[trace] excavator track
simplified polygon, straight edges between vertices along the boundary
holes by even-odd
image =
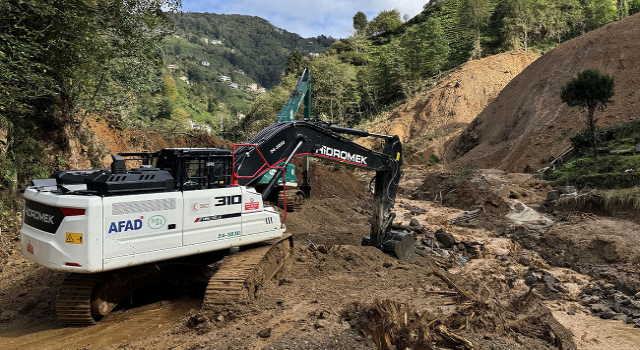
[[[96,320],[93,316],[91,310],[92,294],[94,287],[101,279],[101,275],[69,274],[60,287],[55,306],[58,319],[64,326],[83,326],[96,324]]]
[[[264,282],[272,278],[287,264],[291,261],[293,241],[291,235],[285,235],[284,237],[273,241],[268,245],[244,250],[223,259],[219,270],[209,281],[204,298],[203,308],[212,309],[217,306],[250,301]]]
[[[287,212],[291,212],[300,211],[305,197],[303,192],[298,190],[288,190],[287,193]],[[284,210],[284,195],[281,190],[278,195],[278,201],[277,205]]]

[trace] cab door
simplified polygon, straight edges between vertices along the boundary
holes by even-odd
[[[236,186],[223,188],[202,190],[186,191],[183,192],[184,203],[183,216],[184,217],[183,246],[235,238],[241,235],[242,197],[241,188]]]

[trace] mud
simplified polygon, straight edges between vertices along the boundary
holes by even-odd
[[[96,326],[85,328],[62,328],[55,320],[53,305],[57,286],[65,275],[37,267],[14,249],[0,273],[0,348],[21,349],[377,349],[369,331],[374,323],[368,312],[378,300],[389,300],[407,305],[407,318],[426,327],[444,326],[452,333],[472,343],[475,349],[633,349],[638,335],[632,324],[626,324],[629,317],[634,321],[634,307],[639,301],[625,287],[609,281],[639,272],[632,257],[637,247],[634,223],[597,217],[570,218],[537,211],[547,185],[523,175],[481,171],[468,181],[469,191],[461,201],[451,194],[451,204],[465,208],[469,205],[487,207],[487,198],[498,198],[501,209],[456,225],[450,222],[464,212],[439,201],[400,197],[396,208],[399,224],[408,228],[413,218],[420,225],[410,228],[419,243],[419,255],[414,262],[401,262],[375,248],[359,246],[362,237],[368,233],[369,211],[366,188],[370,174],[355,173],[346,168],[315,170],[327,172],[320,175],[344,183],[346,196],[331,192],[330,187],[319,187],[318,196],[304,203],[302,212],[288,213],[287,228],[294,234],[295,246],[293,265],[262,288],[254,302],[211,311],[200,310],[202,287],[170,283],[134,293],[134,304],[126,303]],[[507,216],[515,211],[514,199],[553,222],[550,227],[527,226]],[[422,170],[408,168],[413,178],[402,180],[405,191],[418,193],[425,188],[440,188],[441,182],[426,184],[415,181]],[[585,301],[586,296],[603,304],[627,319],[614,321],[592,313],[594,303]],[[409,348],[416,348],[417,328],[411,328]],[[433,338],[438,349],[455,348]],[[454,243],[436,238],[436,232],[445,233]],[[433,178],[422,172],[422,178],[432,182]],[[416,315],[425,315],[420,324]]]

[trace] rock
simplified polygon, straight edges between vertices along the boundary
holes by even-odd
[[[262,338],[268,338],[270,337],[272,332],[272,328],[265,328],[258,332],[257,335]]]
[[[567,186],[563,188],[563,193],[571,195],[571,194],[575,194],[577,193],[577,189],[575,187],[571,186]]]
[[[12,310],[4,310],[0,315],[0,322],[6,322],[11,320],[17,317],[20,314],[16,311]]]
[[[539,278],[537,274],[533,271],[528,271],[530,272],[527,272],[524,279],[525,279],[525,284],[530,287],[536,284],[539,280]]]
[[[542,280],[546,285],[549,290],[555,293],[559,292],[558,288],[559,280],[554,276],[551,274],[545,271],[546,272],[543,272]]]
[[[639,292],[635,294],[634,297],[634,298],[639,299],[640,299],[640,292]]]
[[[409,225],[411,227],[420,229],[422,226],[417,219],[413,218],[412,218]]]
[[[626,315],[622,314],[618,315],[616,315],[612,317],[613,320],[626,322],[628,317]]]
[[[523,203],[519,202],[515,204],[514,208],[517,212],[521,212],[525,210],[526,208]]]
[[[560,197],[560,193],[557,191],[551,191],[547,193],[547,197],[546,200],[548,201],[552,201],[556,200]]]
[[[447,248],[451,248],[452,247],[456,244],[456,240],[454,236],[450,233],[443,231],[445,230],[439,229],[435,234],[435,238],[444,246]]]
[[[315,322],[314,326],[316,329],[325,328],[328,322],[327,320],[321,319]]]
[[[465,267],[467,263],[469,260],[469,258],[467,257],[458,257],[458,261],[461,266],[461,267]]]
[[[567,314],[568,315],[572,315],[570,316],[576,315],[576,313],[572,311],[568,311]]]
[[[217,321],[222,322],[224,322],[225,318],[223,315],[221,315],[217,317]]]
[[[389,268],[393,266],[393,263],[389,262],[384,262],[383,265],[384,268]]]
[[[598,313],[611,312],[611,310],[607,305],[603,304],[592,304],[590,308],[593,313]]]
[[[638,319],[634,325],[634,328],[640,328],[640,319]]]
[[[605,319],[612,319],[612,318],[617,315],[612,311],[606,311],[600,315],[600,318]]]
[[[22,311],[23,313],[27,313],[35,309],[38,303],[36,299],[34,298],[27,298],[23,303],[22,307]]]
[[[505,257],[509,255],[510,254],[510,250],[506,248],[496,247],[491,249],[491,253],[492,253],[496,256]]]
[[[623,308],[621,307],[620,303],[615,303],[612,308],[616,313],[622,313]]]
[[[533,262],[533,258],[530,256],[532,255],[524,254],[519,257],[519,263],[525,266],[530,266]]]

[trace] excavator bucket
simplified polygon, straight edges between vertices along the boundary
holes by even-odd
[[[384,242],[382,248],[383,251],[390,253],[396,256],[399,260],[406,261],[413,261],[415,257],[415,244],[413,235],[411,233],[396,231],[391,231],[390,233],[391,239]]]

